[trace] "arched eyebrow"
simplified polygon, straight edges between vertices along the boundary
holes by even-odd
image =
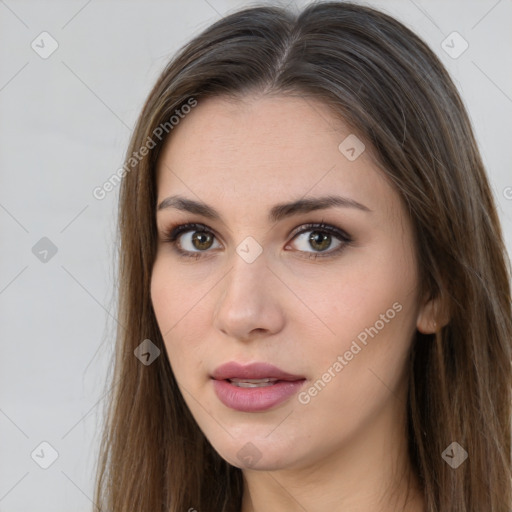
[[[291,202],[278,204],[272,207],[269,212],[268,218],[271,223],[276,222],[291,216],[310,212],[315,210],[332,208],[336,207],[357,209],[366,212],[373,212],[368,207],[350,198],[330,195],[324,197],[301,199]],[[219,212],[209,205],[205,203],[187,198],[183,196],[175,195],[163,199],[157,206],[157,212],[166,209],[172,208],[197,214],[213,220],[223,221],[222,217]]]

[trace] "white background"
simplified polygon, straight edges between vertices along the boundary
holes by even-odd
[[[91,193],[121,166],[131,130],[144,101],[157,76],[177,48],[227,12],[252,3],[232,0],[154,1],[44,1],[0,0],[0,341],[0,512],[34,511],[47,512],[90,511],[101,413],[112,347],[116,313],[113,293],[116,190],[100,202]],[[512,2],[508,0],[441,1],[397,0],[365,2],[396,16],[428,42],[451,72],[469,110],[497,201],[509,252],[512,246],[512,188],[511,158],[512,154],[512,74],[510,56],[512,45]],[[458,31],[470,46],[457,60],[445,54],[440,43],[453,31]],[[48,469],[41,469],[30,456],[43,440],[51,444],[60,456]],[[40,57],[30,45],[45,30],[58,42],[58,48],[47,60]],[[58,252],[44,264],[32,253],[32,248],[42,237],[50,238]]]

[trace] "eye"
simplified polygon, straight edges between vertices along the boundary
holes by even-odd
[[[177,252],[181,255],[186,257],[197,258],[201,257],[201,253],[206,251],[212,247],[215,236],[207,227],[201,224],[193,223],[189,224],[178,225],[166,232],[164,236],[164,241],[173,244]],[[216,248],[221,247],[219,243]]]
[[[294,240],[299,241],[299,252],[303,252],[310,253],[309,258],[326,257],[337,254],[353,241],[349,235],[340,229],[323,223],[318,224],[309,224],[302,226],[300,231],[295,234]],[[328,251],[327,250],[333,246],[333,239],[337,241],[334,244],[334,248]],[[313,247],[313,251],[307,250]]]
[[[341,229],[322,223],[317,224],[307,224],[300,227],[300,231],[293,233],[293,241],[299,241],[299,252],[309,253],[309,258],[325,257],[337,254],[353,241],[350,236]],[[190,223],[172,227],[164,233],[163,241],[172,244],[177,252],[182,256],[198,259],[211,248],[220,248],[221,244],[214,245],[215,234],[204,225],[196,223]],[[333,244],[333,239],[335,240],[334,249],[328,250]],[[290,247],[290,242],[286,247]]]

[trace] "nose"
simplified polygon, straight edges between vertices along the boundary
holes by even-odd
[[[284,292],[283,285],[268,266],[264,251],[257,259],[251,262],[246,261],[235,252],[231,268],[219,284],[220,291],[214,313],[214,328],[231,338],[242,341],[249,341],[255,338],[267,337],[280,331],[284,327],[285,317],[283,307]]]

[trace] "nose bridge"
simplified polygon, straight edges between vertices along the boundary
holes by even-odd
[[[281,312],[269,282],[273,275],[267,267],[267,259],[260,245],[259,251],[253,241],[246,240],[237,246],[230,269],[222,283],[221,290],[215,309],[214,321],[217,328],[230,336],[240,339],[247,338],[252,330],[258,330],[275,331],[282,322]]]
[[[250,240],[246,239],[236,247],[236,252],[233,257],[231,269],[226,278],[224,293],[224,297],[228,299],[230,295],[235,299],[243,299],[247,302],[249,300],[248,295],[252,295],[253,298],[257,298],[257,296],[263,289],[268,277],[267,259],[262,247],[254,239]]]

